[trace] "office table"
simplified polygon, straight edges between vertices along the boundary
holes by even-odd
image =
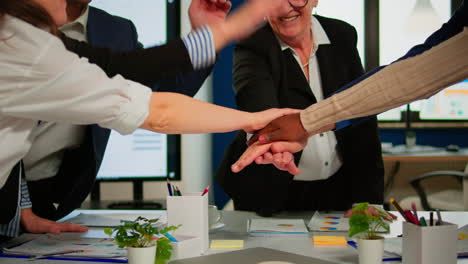
[[[245,248],[256,247],[265,247],[313,257],[326,259],[340,263],[358,263],[358,259],[357,250],[349,246],[336,248],[332,247],[314,248],[312,241],[312,235],[346,235],[346,233],[340,232],[312,232],[308,234],[298,235],[280,235],[260,236],[252,236],[247,233],[247,227],[246,223],[248,218],[260,218],[253,213],[240,211],[222,211],[223,221],[226,224],[224,228],[214,231],[210,233],[210,239],[241,239],[245,241]],[[43,260],[29,261],[26,259],[18,259],[0,258],[0,264],[25,264],[29,263],[46,264],[87,264],[92,263],[96,264],[101,262],[66,261],[52,260]],[[442,212],[442,216],[445,221],[451,222],[459,225],[460,227],[468,223],[468,212]],[[301,213],[289,213],[276,216],[278,218],[303,218],[307,224],[312,216],[313,212],[305,212]],[[391,233],[383,235],[386,237],[394,237],[402,233],[401,220],[391,224]],[[88,237],[106,237],[101,228],[92,228],[83,236]],[[94,213],[98,212],[103,214],[110,213],[116,213],[116,210],[77,210],[65,219],[76,215],[81,212],[86,213]],[[211,254],[225,252],[225,250],[210,250],[205,254]],[[459,259],[457,263],[468,263],[468,259]],[[420,216],[428,217],[428,213],[424,212],[419,212]],[[140,211],[146,215],[150,212],[147,211]],[[153,211],[160,214],[165,211]],[[128,211],[134,214],[139,211]],[[387,262],[385,263],[402,263],[401,262]],[[124,211],[118,211],[119,214]]]

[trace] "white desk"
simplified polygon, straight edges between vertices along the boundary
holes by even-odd
[[[245,248],[260,246],[318,258],[322,258],[341,263],[358,263],[357,251],[353,248],[349,247],[331,248],[314,248],[311,237],[319,233],[324,236],[324,232],[314,232],[307,235],[296,235],[292,236],[280,235],[272,235],[268,237],[262,237],[248,236],[246,222],[248,218],[260,218],[254,214],[249,212],[233,211],[223,211],[223,220],[226,225],[223,229],[210,233],[210,239],[241,239],[245,240]],[[41,264],[79,264],[100,263],[98,262],[59,261],[43,260],[38,260],[33,262],[22,259],[14,259],[0,258],[0,264],[36,263]],[[451,222],[462,226],[468,223],[468,212],[442,212],[442,216],[445,221]],[[294,213],[296,214],[279,215],[278,218],[304,218],[307,224],[313,213]],[[391,233],[386,237],[394,237],[402,233],[401,222],[396,222],[391,225]],[[102,229],[93,228],[87,233],[83,235],[87,237],[107,237],[103,234]],[[109,213],[116,213],[116,210],[82,210],[72,213],[69,217],[73,216],[81,212],[88,213],[92,212]],[[225,252],[222,250],[209,250],[206,254]],[[337,233],[326,233],[326,235],[347,235],[344,233],[335,232]],[[459,259],[457,263],[468,263],[468,259]],[[428,216],[428,213],[421,212],[419,216]],[[147,215],[150,211],[139,211],[143,214]],[[161,210],[153,212],[161,214]],[[385,262],[388,263],[402,263],[400,262]],[[132,215],[138,211],[131,211]]]

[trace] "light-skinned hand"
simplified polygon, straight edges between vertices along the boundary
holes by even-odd
[[[284,152],[294,153],[299,151],[305,147],[307,141],[303,142],[286,142],[280,141],[275,143],[262,144],[258,142],[252,144],[248,147],[237,161],[231,166],[231,170],[236,173],[237,173],[253,162],[259,158],[258,162],[261,162],[261,164],[266,164],[271,160],[262,156],[267,153],[271,153],[273,161],[275,153],[286,153]],[[277,156],[276,158],[279,160],[277,168],[286,170],[290,173],[296,175],[300,173],[300,171],[294,163],[294,159],[289,156],[285,154],[287,156]]]
[[[225,19],[232,6],[231,2],[227,0],[192,0],[188,11],[191,24],[193,29],[197,29],[203,25],[210,25],[222,23]]]
[[[22,226],[25,231],[32,233],[46,233],[59,234],[62,232],[84,232],[89,231],[87,227],[76,224],[70,223],[60,223],[48,220],[40,217],[36,215],[32,212],[31,208],[21,209],[21,218],[20,216]]]

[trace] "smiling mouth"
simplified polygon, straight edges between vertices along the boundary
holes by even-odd
[[[292,21],[298,18],[300,15],[296,15],[294,16],[284,17],[280,18],[281,21],[285,21],[287,22]]]

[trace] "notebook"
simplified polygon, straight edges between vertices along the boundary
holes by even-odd
[[[238,263],[247,264],[257,264],[263,262],[273,261],[298,264],[331,264],[338,263],[305,256],[272,249],[260,247],[254,247],[256,248],[251,248],[204,256],[192,258],[170,261],[169,264],[240,264]]]

